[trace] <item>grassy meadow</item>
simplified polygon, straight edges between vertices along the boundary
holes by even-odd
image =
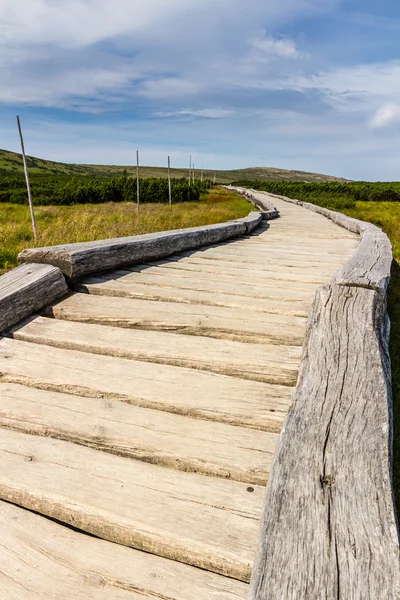
[[[18,253],[29,247],[37,247],[135,235],[172,229],[197,226],[221,222],[246,216],[252,208],[250,204],[236,194],[222,188],[215,188],[207,194],[202,195],[199,202],[185,202],[173,204],[171,208],[166,204],[142,204],[137,212],[135,203],[124,202],[97,204],[79,204],[71,206],[36,206],[35,210],[38,232],[38,239],[35,245],[33,240],[29,210],[28,206],[0,202],[0,274],[16,266]]]

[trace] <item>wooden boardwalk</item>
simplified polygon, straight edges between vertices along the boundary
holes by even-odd
[[[310,303],[317,286],[327,283],[356,249],[360,238],[316,213],[276,199],[281,218],[261,226],[249,237],[77,282],[70,296],[14,329],[10,337],[0,338],[0,498],[1,502],[0,581],[1,597],[8,600],[63,599],[245,600],[258,538],[260,516],[275,448],[296,381]]]

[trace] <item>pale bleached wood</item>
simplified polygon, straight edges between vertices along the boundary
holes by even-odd
[[[0,440],[0,498],[74,526],[101,538],[247,582],[249,578],[257,539],[258,525],[265,488],[246,484],[174,470],[108,454],[63,441],[24,434],[2,429]]]
[[[147,600],[151,598],[155,600],[245,600],[248,592],[247,584],[180,563],[75,532],[48,519],[8,503],[0,502],[0,527],[2,531],[0,549],[0,587],[3,600]]]
[[[203,288],[203,283],[208,286],[216,285],[216,289],[223,289],[225,284],[231,284],[236,283],[239,288],[244,287],[250,295],[255,288],[256,292],[261,287],[271,297],[276,297],[279,293],[282,297],[309,298],[315,291],[316,285],[313,283],[297,283],[293,281],[280,280],[269,278],[268,274],[264,274],[264,278],[242,270],[229,269],[229,272],[224,272],[222,268],[216,271],[212,268],[199,269],[194,265],[184,265],[178,262],[168,262],[164,261],[153,265],[140,265],[129,267],[122,272],[127,273],[138,273],[146,278],[155,275],[160,281],[170,281],[171,285],[175,285],[175,280],[183,279],[189,286],[193,280]]]
[[[262,520],[260,544],[254,571],[250,598],[260,600],[271,598],[325,600],[375,600],[379,598],[394,600],[400,593],[399,549],[391,486],[391,425],[390,366],[388,351],[388,323],[385,302],[376,291],[355,287],[328,286],[320,289],[313,305],[293,407],[287,417],[270,478]]]
[[[125,269],[134,272],[145,269],[151,271],[155,269],[164,271],[167,275],[171,272],[172,277],[176,271],[181,277],[189,273],[196,277],[201,278],[205,277],[209,279],[213,276],[218,281],[232,281],[233,277],[238,284],[259,285],[270,283],[268,290],[272,286],[277,290],[284,286],[294,290],[314,292],[317,285],[323,283],[323,278],[304,273],[300,275],[292,274],[288,273],[282,269],[273,271],[269,270],[261,265],[251,266],[235,265],[227,263],[221,265],[216,263],[216,261],[202,261],[194,262],[166,260],[157,262],[155,266],[151,264],[128,267]]]
[[[302,317],[264,313],[243,309],[159,301],[155,302],[144,300],[82,294],[74,294],[51,308],[51,314],[57,318],[92,323],[111,325],[122,327],[142,329],[170,331],[238,340],[245,340],[260,343],[269,342],[290,345],[302,345],[307,319]]]
[[[46,263],[58,267],[64,274],[73,279],[96,272],[119,267],[125,264],[150,260],[155,260],[189,248],[196,248],[244,235],[250,232],[258,226],[262,219],[261,213],[252,212],[247,217],[225,223],[192,228],[140,235],[122,238],[101,240],[91,242],[70,244],[48,247],[27,249],[20,253],[18,258],[20,262]]]
[[[59,269],[48,265],[33,264],[19,266],[0,277],[0,333],[9,328],[39,309],[65,295],[68,290],[64,277]]]
[[[86,279],[83,283],[78,283],[74,285],[75,290],[97,295],[169,302],[185,303],[199,305],[227,307],[236,308],[248,311],[257,311],[274,314],[292,315],[303,317],[307,317],[309,301],[293,299],[275,298],[268,298],[266,293],[264,297],[254,296],[248,294],[240,295],[240,290],[235,293],[235,286],[231,285],[231,292],[226,291],[190,289],[186,287],[175,287],[172,280],[170,285],[156,285],[136,283],[123,278],[111,276]]]
[[[277,434],[258,431],[166,413],[128,405],[115,400],[111,402],[97,399],[35,389],[16,384],[5,384],[0,382],[0,426],[22,432],[60,439],[114,454],[185,471],[220,477],[257,485],[266,485],[269,471],[278,438]]]
[[[36,316],[13,330],[12,337],[18,340],[106,355],[203,370],[268,383],[276,383],[284,385],[295,385],[301,353],[300,347],[283,346],[267,344],[248,344],[227,340],[220,340],[207,337],[182,335],[164,332],[126,329],[109,326],[72,322]]]
[[[392,259],[392,249],[388,236],[375,226],[370,226],[363,231],[360,245],[354,255],[341,268],[335,276],[334,282],[339,285],[349,285],[370,288],[385,294],[389,285]]]
[[[103,398],[107,400],[118,399],[129,404],[206,419],[271,431],[279,431],[292,391],[288,386],[274,385],[185,368],[85,353],[4,338],[0,342],[0,362],[3,381],[22,383],[35,387],[86,396]]]
[[[152,288],[158,286],[183,290],[189,290],[205,292],[214,292],[236,296],[266,299],[272,299],[296,302],[297,301],[306,301],[308,306],[315,289],[316,285],[308,285],[304,289],[291,283],[283,282],[278,286],[275,281],[268,281],[252,283],[243,275],[243,281],[237,281],[237,277],[222,276],[217,278],[212,274],[201,272],[193,272],[175,269],[164,269],[157,267],[140,270],[118,270],[113,272],[84,279],[76,284],[75,288],[92,284],[99,284],[103,282],[114,282],[126,284],[137,284],[138,288],[150,286]]]
[[[226,273],[234,271],[243,273],[243,271],[254,276],[260,272],[262,278],[273,279],[287,281],[293,281],[301,283],[313,283],[317,285],[328,281],[332,277],[334,270],[327,270],[307,269],[306,266],[297,268],[289,265],[278,265],[270,263],[266,265],[259,264],[249,260],[242,261],[229,258],[206,257],[198,255],[194,255],[189,257],[179,257],[179,267],[184,269],[188,265],[193,266],[195,265],[202,270],[217,270]],[[177,257],[175,257],[174,263]]]

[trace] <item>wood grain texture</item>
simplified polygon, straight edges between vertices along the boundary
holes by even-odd
[[[347,285],[364,287],[376,290],[385,295],[389,284],[392,259],[392,248],[389,239],[385,233],[375,226],[371,225],[363,231],[360,244],[356,252],[339,270],[334,279],[334,282],[339,285]]]
[[[386,294],[391,256],[390,246],[379,228],[303,202],[304,207],[324,215],[337,224],[362,235],[362,242],[352,257],[343,267],[330,286],[320,288],[312,307],[294,401],[286,420],[269,482],[262,520],[260,543],[253,574],[250,596],[251,600],[296,600],[303,597],[312,600],[372,600],[379,598],[393,600],[400,597],[399,539],[392,495],[391,463],[392,416],[391,411],[390,362],[388,350],[389,324],[386,309]]]
[[[250,311],[246,309],[157,301],[156,306],[153,301],[147,300],[84,294],[74,294],[52,307],[48,312],[56,318],[130,328],[168,331],[242,341],[244,340],[257,343],[273,343],[293,346],[302,344],[306,327],[306,317]]]
[[[346,285],[370,288],[385,294],[389,285],[392,260],[392,249],[390,241],[386,234],[379,228],[370,223],[349,217],[341,213],[317,206],[311,203],[296,201],[300,206],[323,215],[338,225],[361,236],[361,240],[358,248],[351,258],[340,268],[333,281],[336,285]],[[288,201],[291,199],[281,196],[281,200]]]
[[[245,347],[239,342],[215,339],[208,337],[183,335],[165,332],[127,329],[109,326],[81,323],[36,316],[13,329],[10,334],[14,339],[86,352],[176,366],[218,373],[261,382],[295,386],[302,349],[298,346],[284,346],[269,344],[253,344],[247,343]]]
[[[251,485],[251,494],[246,484],[174,470],[108,454],[63,441],[2,429],[0,440],[0,498],[7,501],[56,519],[101,538],[247,582],[249,581],[257,537],[260,514],[265,488]]]
[[[120,267],[125,264],[129,264],[162,258],[186,249],[192,249],[248,234],[258,226],[262,219],[261,212],[252,212],[247,217],[225,223],[192,228],[113,239],[102,240],[49,247],[28,249],[19,254],[18,260],[23,263],[45,263],[58,267],[66,275],[72,279],[93,273]]]
[[[246,600],[248,589],[247,584],[186,565],[76,532],[41,516],[7,503],[0,501],[0,527],[2,532],[0,546],[0,587],[3,600],[147,600]]]
[[[390,465],[391,457],[390,437],[391,427],[390,367],[388,351],[388,323],[385,303],[378,292],[356,287],[327,286],[320,289],[312,308],[298,383],[292,407],[285,422],[274,465],[263,513],[260,546],[253,577],[251,598],[267,599],[356,600],[396,599],[400,593],[398,539],[392,498]]]
[[[49,265],[31,264],[29,265],[22,265],[0,276],[0,333],[11,327],[37,310],[65,295],[68,290],[64,277],[59,269]]]
[[[220,477],[257,485],[266,485],[278,437],[276,434],[192,418],[128,405],[117,400],[111,401],[41,390],[15,384],[0,383],[0,426],[22,432],[69,441],[110,453],[185,471]]]
[[[292,392],[292,388],[280,385],[274,385],[169,365],[157,364],[57,348],[4,338],[0,342],[1,377],[3,381],[21,383],[34,387],[84,396],[102,398],[106,401],[117,399],[129,404],[192,417],[269,431],[279,432]]]

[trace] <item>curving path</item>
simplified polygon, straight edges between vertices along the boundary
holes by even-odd
[[[355,252],[360,238],[321,216],[296,205],[274,200],[281,218],[261,226],[249,237],[80,281],[69,297],[15,328],[9,337],[0,338],[0,498],[1,502],[0,595],[8,600],[62,599],[93,600],[108,598],[115,600],[244,600],[247,596],[266,485],[279,434],[296,380],[310,303],[317,286],[330,282],[337,269]]]

